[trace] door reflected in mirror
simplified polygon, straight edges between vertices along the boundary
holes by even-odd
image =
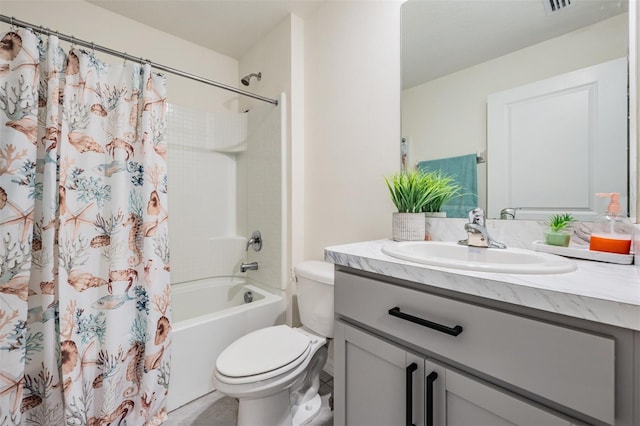
[[[496,1],[434,0],[410,0],[402,5],[402,63],[403,71],[402,112],[402,137],[407,143],[408,164],[476,154],[480,160],[477,165],[478,204],[495,218],[503,207],[519,208],[520,218],[536,218],[531,214],[524,214],[529,209],[540,209],[540,205],[527,205],[526,200],[544,204],[544,218],[555,209],[564,209],[564,205],[554,206],[552,200],[540,200],[540,194],[558,192],[547,183],[542,183],[535,194],[519,189],[515,202],[521,205],[492,205],[492,195],[500,195],[499,203],[506,203],[502,188],[494,186],[493,182],[501,177],[493,175],[487,183],[487,164],[493,170],[507,169],[519,163],[544,173],[550,143],[527,142],[526,157],[513,161],[499,148],[487,143],[487,100],[490,95],[628,56],[628,5],[626,1],[592,0],[573,2],[567,9],[551,12],[542,0]],[[629,194],[629,178],[635,179],[635,167],[629,168],[629,160],[623,157],[609,159],[605,167],[628,176],[619,186],[606,191],[623,193],[626,205],[635,204],[636,193]],[[578,193],[589,202],[584,219],[588,220],[592,209],[601,211],[606,207],[595,198],[595,186],[576,187],[568,180],[558,183],[566,191]],[[605,146],[611,142],[608,135],[595,135],[591,132],[582,132],[588,143]],[[589,162],[578,173],[591,179],[595,172]],[[628,147],[626,127],[619,142]],[[576,157],[588,158],[589,154],[577,152]],[[621,110],[626,118],[626,100]]]

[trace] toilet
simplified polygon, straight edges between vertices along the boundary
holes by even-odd
[[[320,373],[327,360],[327,339],[333,337],[334,303],[333,294],[334,273],[333,264],[320,261],[304,261],[294,267],[297,283],[298,305],[302,327],[297,328],[281,325],[264,328],[245,335],[228,346],[217,359],[213,379],[215,386],[220,393],[239,399],[237,424],[241,426],[266,425],[274,426],[278,425],[299,426],[307,424],[320,412],[321,400],[318,391],[320,384]]]

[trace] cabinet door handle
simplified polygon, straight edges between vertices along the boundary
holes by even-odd
[[[438,378],[438,374],[434,371],[427,376],[425,380],[426,394],[425,400],[426,410],[426,426],[433,426],[433,401],[434,397],[433,393],[434,385],[434,381]]]
[[[457,336],[462,333],[463,327],[459,325],[453,327],[449,327],[430,321],[408,314],[401,312],[399,307],[394,307],[388,311],[388,314],[423,326],[433,329],[440,332],[448,334],[453,336]]]
[[[406,426],[416,426],[412,424],[413,413],[413,373],[417,370],[418,366],[415,362],[406,367]]]

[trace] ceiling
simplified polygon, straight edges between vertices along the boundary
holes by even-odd
[[[310,15],[324,0],[293,0],[287,1],[269,0],[86,0],[90,3],[115,13],[170,34],[234,58],[239,59],[254,45],[287,16],[292,13],[304,19]]]
[[[547,14],[542,0],[410,0],[402,5],[402,87],[407,88],[568,32],[626,11],[628,0],[558,0],[571,2],[571,6],[551,15]],[[178,37],[237,59],[241,57],[289,14],[293,13],[304,19],[310,16],[322,2],[335,0],[292,0],[288,1],[266,0],[86,0],[90,3]],[[350,1],[381,1],[377,0],[345,0]]]
[[[625,12],[628,6],[627,0],[558,0],[572,5],[549,14],[544,6],[551,0],[410,0],[402,6],[402,70],[403,88],[411,87],[442,76],[549,39]]]

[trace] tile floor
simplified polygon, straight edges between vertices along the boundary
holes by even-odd
[[[218,392],[214,391],[169,413],[168,419],[163,426],[236,426],[238,403],[236,399],[222,395]],[[333,426],[333,413],[329,406],[329,399],[333,390],[333,377],[323,371],[321,374],[321,385],[319,391],[322,401],[322,407],[320,412],[309,425],[312,426]]]

